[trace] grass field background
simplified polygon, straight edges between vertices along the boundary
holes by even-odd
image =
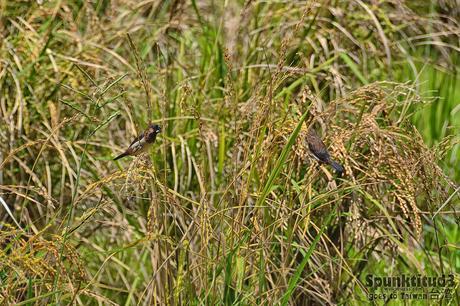
[[[432,275],[454,274],[456,282],[451,298],[443,298],[441,304],[459,305],[460,253],[459,207],[460,153],[460,86],[458,81],[460,34],[458,1],[242,1],[182,0],[0,1],[0,237],[0,305],[64,304],[95,305],[361,305],[369,303],[365,276]],[[329,168],[310,159],[305,139],[308,126],[319,132],[334,158],[344,165],[345,175],[340,178]],[[113,161],[151,121],[164,129],[147,155]],[[415,301],[415,305],[429,305],[431,301]],[[399,299],[388,304],[403,304]]]

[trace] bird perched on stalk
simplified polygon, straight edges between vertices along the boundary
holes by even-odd
[[[307,134],[307,141],[309,149],[312,155],[318,162],[331,165],[340,176],[344,173],[344,168],[340,164],[335,161],[331,159],[330,155],[325,145],[321,139],[315,131],[311,127]]]
[[[125,152],[121,154],[114,158],[115,161],[126,156],[136,156],[142,153],[147,151],[150,146],[155,142],[157,134],[161,132],[161,126],[154,124],[149,124],[148,128],[133,141]]]

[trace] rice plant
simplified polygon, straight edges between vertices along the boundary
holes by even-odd
[[[458,209],[460,201],[459,105],[460,91],[457,80],[459,50],[459,11],[455,1],[222,1],[46,0],[42,1],[0,1],[0,244],[0,305],[64,304],[97,305],[360,305],[370,303],[373,292],[367,285],[366,276],[453,275],[455,281],[450,295],[439,296],[438,303],[459,304],[460,238]],[[318,133],[332,157],[344,166],[342,177],[311,157],[306,139],[310,128]],[[114,161],[150,123],[162,127],[153,145],[143,154]],[[392,300],[387,297],[373,303],[429,305],[433,300]]]

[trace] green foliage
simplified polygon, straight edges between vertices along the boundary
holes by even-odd
[[[278,2],[274,1],[68,1],[0,1],[0,210],[3,217],[0,258],[0,304],[248,305],[346,304],[359,305],[367,301],[365,275],[439,274],[460,272],[458,216],[459,196],[455,192],[460,178],[460,90],[457,80],[459,52],[458,13],[451,1],[433,2],[408,1],[396,7],[391,1]],[[308,126],[318,130],[334,158],[343,163],[347,173],[341,178],[309,157],[305,139]],[[148,154],[112,162],[150,122],[161,125],[163,131]],[[459,304],[458,294],[449,303]]]

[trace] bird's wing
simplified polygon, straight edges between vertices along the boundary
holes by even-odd
[[[137,155],[143,152],[147,149],[148,145],[146,142],[146,141],[145,137],[138,137],[130,146],[128,149],[129,150],[131,155]]]
[[[330,159],[330,156],[328,152],[326,151],[324,152],[312,152],[312,154],[314,157],[314,158],[323,163],[328,163]]]
[[[133,146],[134,143],[139,142],[143,137],[144,139],[144,133],[141,133],[139,136],[134,139],[130,145],[130,147]]]
[[[330,157],[326,147],[322,141],[318,138],[312,138],[308,143],[309,148],[314,157],[320,161],[326,163],[329,161]]]

